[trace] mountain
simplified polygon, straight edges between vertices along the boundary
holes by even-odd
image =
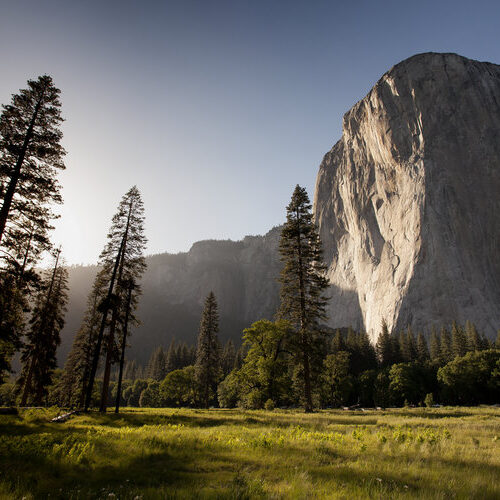
[[[142,324],[132,332],[127,357],[146,364],[153,349],[160,345],[167,347],[172,339],[196,343],[203,302],[208,293],[213,290],[218,301],[220,318],[220,338],[222,342],[232,338],[238,346],[241,342],[242,330],[258,319],[266,318],[272,319],[279,303],[279,287],[277,280],[281,268],[278,252],[278,245],[281,228],[276,227],[263,236],[248,236],[239,242],[211,240],[196,242],[187,253],[171,254],[166,253],[147,257],[147,269],[142,280],[143,295],[137,312]],[[69,283],[70,293],[66,323],[61,335],[62,341],[58,354],[59,365],[63,365],[83,316],[87,297],[98,269],[97,266],[76,266],[69,268]]]
[[[344,116],[342,137],[324,157],[317,178],[314,209],[325,251],[325,258],[331,283],[329,312],[331,325],[350,325],[367,330],[374,340],[384,319],[392,330],[410,325],[416,330],[470,320],[491,337],[500,324],[500,66],[471,60],[455,54],[424,53],[407,59],[386,72],[371,91]]]

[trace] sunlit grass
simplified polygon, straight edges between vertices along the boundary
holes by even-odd
[[[29,411],[18,417],[0,416],[0,495],[6,498],[188,498],[443,498],[500,498],[500,408],[442,408],[359,412],[323,411],[306,415],[300,412],[276,410],[272,412],[232,410],[125,409],[120,415],[94,413],[77,416],[62,425],[47,422],[57,410]]]

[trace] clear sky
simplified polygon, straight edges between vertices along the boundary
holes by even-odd
[[[0,0],[0,103],[6,103],[29,79],[48,72],[62,92],[67,170],[60,176],[65,200],[53,239],[60,244],[69,263],[95,263],[104,243],[110,220],[122,195],[136,183],[145,201],[148,253],[184,251],[200,239],[239,239],[247,234],[262,234],[284,220],[285,207],[297,182],[306,187],[312,200],[317,170],[323,156],[341,136],[341,116],[369,91],[378,78],[394,64],[418,52],[455,52],[474,59],[500,63],[500,1],[419,1],[345,0],[341,1],[217,0],[142,1]]]

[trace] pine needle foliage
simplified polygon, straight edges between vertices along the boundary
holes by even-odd
[[[196,379],[200,389],[200,393],[203,405],[206,409],[214,399],[217,393],[217,385],[221,378],[221,346],[218,338],[219,324],[219,318],[217,302],[214,293],[211,291],[206,298],[200,324],[196,355],[195,372]]]
[[[52,384],[52,375],[57,365],[56,360],[56,350],[60,343],[60,333],[65,323],[64,319],[68,297],[68,273],[66,268],[58,265],[58,258],[53,271],[43,279],[40,291],[36,296],[29,329],[26,336],[26,342],[21,357],[23,368],[19,382],[22,388],[22,395],[21,406],[25,406],[29,399],[35,405],[41,405],[47,393],[48,386]]]
[[[35,80],[29,80],[27,88],[12,96],[11,104],[3,106],[3,111],[0,117],[0,194],[2,201],[0,212],[0,241],[2,241],[7,225],[21,227],[29,220],[38,230],[39,234],[43,234],[52,215],[46,208],[48,203],[61,203],[60,189],[57,180],[57,172],[65,168],[63,161],[65,151],[61,145],[62,133],[59,127],[62,121],[61,112],[60,91],[55,87],[51,76],[45,75]]]
[[[324,294],[328,286],[328,281],[326,277],[326,267],[322,261],[322,252],[321,243],[317,229],[314,223],[309,199],[305,189],[297,185],[293,193],[291,201],[286,210],[286,221],[282,230],[279,249],[283,266],[280,277],[281,287],[279,317],[290,321],[296,333],[295,340],[296,361],[301,364],[301,371],[303,383],[304,405],[307,413],[313,410],[312,392],[312,374],[311,359],[317,349],[317,337],[320,331],[320,322],[326,320],[326,309],[327,300]]]

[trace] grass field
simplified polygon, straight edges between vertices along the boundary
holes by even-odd
[[[77,416],[62,424],[48,423],[57,410],[28,410],[20,416],[0,416],[0,498],[53,498],[76,499],[99,498],[228,498],[232,499],[255,498],[500,498],[500,408],[479,408],[408,409],[365,412],[323,411],[306,415],[297,411],[192,410],[188,409],[125,409],[120,415],[95,413]]]

